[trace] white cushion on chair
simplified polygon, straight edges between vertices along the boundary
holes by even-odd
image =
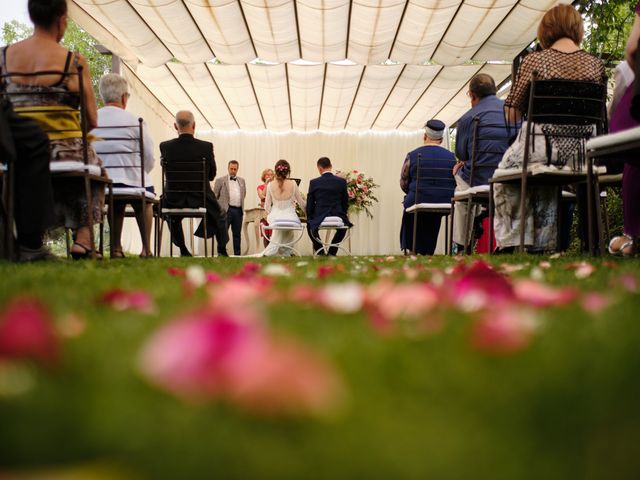
[[[147,198],[155,199],[156,197],[155,193],[150,192],[145,189],[141,187],[113,187],[113,194],[117,196],[118,195],[138,195],[144,193]]]
[[[586,146],[587,150],[596,150],[621,145],[640,140],[640,127],[635,127],[624,131],[612,134],[603,135],[595,137],[586,142]]]
[[[534,176],[540,174],[548,173],[572,175],[579,173],[585,175],[587,174],[586,166],[581,172],[575,172],[571,167],[567,165],[560,167],[553,165],[548,165],[536,163],[527,167],[527,171]],[[517,174],[522,172],[522,168],[513,168],[509,169],[496,169],[492,178],[497,178],[508,175]],[[596,174],[606,173],[606,167],[597,167],[592,171]]]
[[[206,213],[206,208],[202,207],[198,208],[162,208],[162,213]]]
[[[444,210],[451,210],[451,203],[421,203],[419,204],[415,204],[405,209],[405,212],[411,213],[415,211]]]
[[[271,223],[267,226],[264,227],[268,229],[273,228],[301,228],[302,226],[300,221],[288,219],[284,219],[280,220],[276,220]]]
[[[100,166],[96,165],[87,165],[82,162],[78,161],[55,161],[50,163],[50,171],[60,173],[67,172],[86,171],[91,174],[96,175],[101,175],[101,170]]]
[[[489,185],[479,185],[474,187],[473,187],[460,191],[458,191],[454,192],[454,198],[464,196],[469,194],[488,193],[490,189]]]
[[[0,171],[5,172],[6,172],[8,168],[6,164],[0,164]]]
[[[323,221],[320,226],[320,228],[328,228],[343,227],[345,226],[343,221],[341,217],[335,216],[327,216]]]

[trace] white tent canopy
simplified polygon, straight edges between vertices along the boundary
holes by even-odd
[[[469,107],[464,95],[469,79],[480,70],[491,74],[498,84],[509,77],[511,59],[533,40],[540,18],[548,8],[568,0],[182,0],[70,0],[70,17],[122,59],[170,114],[182,109],[193,110],[201,129],[259,131],[387,131],[391,130],[416,131],[427,119],[435,116],[451,124]]]

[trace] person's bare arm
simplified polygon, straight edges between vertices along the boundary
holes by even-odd
[[[636,14],[635,18],[627,43],[625,51],[625,57],[631,68],[631,69],[635,71],[635,55],[638,48],[638,43],[640,40],[640,16]]]
[[[522,116],[521,112],[516,108],[514,107],[506,106],[504,110],[505,114],[505,118],[508,124],[516,124],[521,120]]]

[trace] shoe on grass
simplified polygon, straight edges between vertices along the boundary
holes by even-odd
[[[35,249],[23,246],[19,246],[18,255],[18,262],[29,262],[48,261],[57,260],[57,257],[53,254],[45,247],[43,246],[39,248]]]

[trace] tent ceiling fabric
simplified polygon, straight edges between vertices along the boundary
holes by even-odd
[[[315,131],[419,130],[427,119],[437,116],[447,123],[454,122],[469,106],[465,93],[469,79],[480,70],[491,74],[499,84],[509,76],[511,60],[534,39],[540,18],[550,7],[570,0],[155,0],[70,0],[70,16],[114,53],[122,58],[171,114],[185,108],[195,113],[199,128],[225,130]]]

